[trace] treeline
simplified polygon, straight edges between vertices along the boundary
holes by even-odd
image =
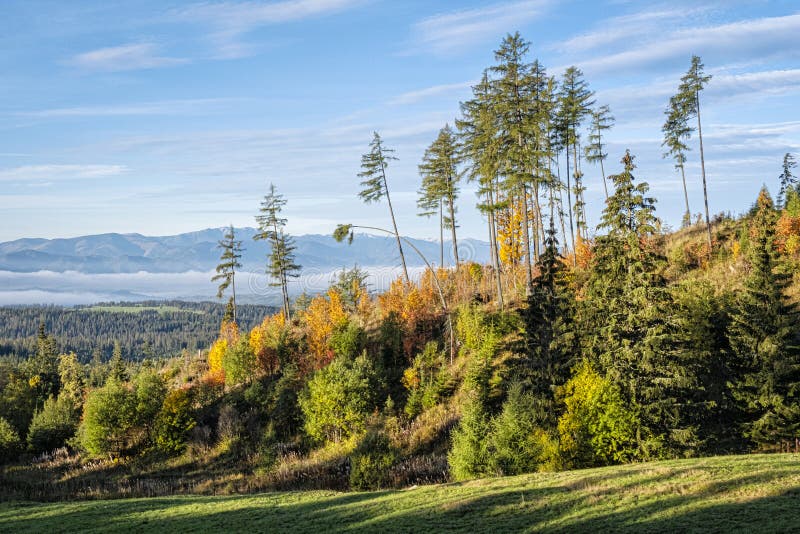
[[[27,306],[0,306],[0,355],[26,359],[36,353],[38,327],[43,323],[50,334],[57,338],[61,352],[75,352],[81,362],[87,363],[98,350],[103,361],[110,358],[115,340],[120,343],[125,357],[135,360],[170,357],[177,355],[184,349],[192,351],[205,348],[213,341],[226,309],[224,305],[211,302],[154,301],[135,303],[112,303],[95,307]],[[252,326],[273,310],[269,306],[243,305],[240,309],[240,324]]]

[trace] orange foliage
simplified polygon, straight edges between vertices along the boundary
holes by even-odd
[[[273,374],[278,371],[280,363],[278,349],[282,334],[286,326],[286,320],[284,315],[281,311],[280,313],[266,317],[261,324],[254,327],[249,334],[248,341],[250,348],[255,355],[258,364],[261,370],[268,374]]]
[[[431,336],[436,323],[440,316],[441,307],[438,294],[433,277],[433,273],[426,271],[421,280],[419,288],[415,283],[407,283],[401,279],[396,279],[391,285],[388,291],[378,296],[378,302],[383,319],[393,316],[399,320],[403,330],[403,346],[406,356],[410,359]]]
[[[591,242],[579,236],[576,240],[575,253],[575,259],[578,268],[584,269],[588,269],[591,263],[594,254],[593,250],[593,246]]]
[[[218,337],[212,345],[208,354],[209,376],[209,380],[224,382],[224,372],[222,364],[223,355],[227,352],[228,347],[234,345],[238,339],[239,333],[237,324],[233,322],[223,322],[220,328],[220,332]]]
[[[778,251],[785,254],[794,255],[800,251],[800,221],[800,216],[793,216],[784,212],[777,221],[776,225],[775,244]]]
[[[334,354],[330,344],[331,337],[336,327],[341,325],[347,321],[348,316],[343,304],[341,296],[336,290],[330,288],[325,296],[321,295],[314,298],[305,311],[300,314],[300,318],[305,324],[305,332],[309,353],[313,360],[311,365],[315,369],[319,369],[327,365],[333,359]]]

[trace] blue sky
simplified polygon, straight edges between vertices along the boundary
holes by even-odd
[[[199,2],[155,0],[104,1],[4,0],[0,35],[0,241],[24,237],[62,237],[105,232],[133,232],[161,235],[225,225],[250,226],[268,182],[273,182],[289,201],[286,211],[292,233],[329,233],[338,221],[387,226],[385,206],[362,204],[357,200],[359,160],[376,129],[401,160],[391,167],[389,177],[402,233],[426,238],[438,235],[434,221],[416,217],[417,163],[441,126],[457,117],[459,101],[470,97],[469,87],[493,61],[493,51],[507,32],[520,31],[532,44],[532,53],[555,75],[574,64],[583,70],[600,103],[610,105],[618,123],[609,136],[611,154],[606,168],[614,172],[626,147],[637,155],[638,177],[649,182],[658,201],[658,214],[669,224],[678,225],[683,207],[679,178],[670,161],[660,158],[662,113],[693,53],[700,55],[714,78],[704,94],[703,109],[711,212],[747,210],[763,183],[774,189],[784,152],[800,152],[800,5],[793,1],[654,2],[538,0],[478,2],[359,0],[312,0]],[[474,193],[466,184],[460,203],[462,235],[484,238],[484,223],[474,208]],[[585,166],[590,221],[596,221],[603,204],[599,170]],[[693,212],[702,208],[697,149],[689,154],[688,174]]]

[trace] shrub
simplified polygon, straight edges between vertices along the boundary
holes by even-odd
[[[564,401],[566,409],[558,424],[562,454],[567,467],[577,468],[606,465],[630,460],[634,456],[636,417],[624,402],[618,387],[609,380],[599,375],[588,362],[583,361],[578,367],[573,377],[564,387]]]
[[[307,388],[299,398],[299,404],[304,416],[306,433],[316,441],[339,441],[364,430],[367,415],[375,408],[376,401],[375,394],[377,378],[373,366],[366,353],[353,360],[341,357],[334,360],[331,364],[315,373],[309,382]]]
[[[106,385],[91,392],[86,399],[84,406],[83,420],[80,430],[80,440],[83,447],[93,456],[110,455],[118,455],[132,444],[132,432],[135,426],[136,418],[136,395],[125,385],[115,380],[109,380]]]
[[[452,437],[452,446],[448,456],[448,461],[452,476],[457,480],[464,480],[489,474],[489,456],[487,444],[487,438],[490,428],[489,418],[484,405],[479,396],[473,394],[464,406],[462,416],[458,426],[454,431]]]
[[[41,411],[36,412],[30,426],[27,439],[29,448],[35,453],[48,452],[63,446],[76,432],[78,420],[75,408],[70,397],[61,393],[57,398],[51,396],[45,402]]]
[[[356,490],[373,490],[389,487],[391,482],[391,468],[397,459],[396,454],[391,447],[389,439],[379,428],[370,428],[365,435],[354,452],[350,457],[351,467],[349,480],[351,489]]]
[[[490,464],[493,471],[506,475],[515,475],[535,471],[540,461],[542,453],[538,439],[535,417],[536,410],[534,396],[524,393],[520,384],[516,383],[511,388],[507,399],[503,406],[502,412],[492,421],[490,438],[491,458]]]
[[[135,407],[137,422],[146,428],[150,428],[160,409],[167,393],[167,387],[162,377],[154,371],[150,370],[143,370],[136,378],[136,387],[135,391],[136,399],[136,407]]]
[[[0,463],[15,460],[21,451],[22,449],[22,443],[14,427],[5,419],[0,416]]]
[[[157,448],[162,451],[169,453],[179,453],[184,450],[190,431],[197,425],[191,410],[192,399],[191,390],[187,389],[175,389],[168,393],[155,420],[154,429],[154,441]]]
[[[242,337],[233,345],[228,348],[223,356],[222,363],[225,375],[225,381],[226,385],[231,386],[239,384],[246,381],[249,382],[253,378],[255,367],[255,356],[251,349],[247,338]]]

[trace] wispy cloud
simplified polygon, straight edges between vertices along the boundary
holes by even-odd
[[[129,170],[125,165],[113,165],[91,164],[84,165],[66,164],[62,165],[56,164],[46,165],[29,165],[0,170],[0,182],[19,181],[19,182],[53,180],[57,181],[83,179],[95,179],[119,175]]]
[[[86,70],[105,71],[119,71],[148,69],[171,66],[188,62],[188,59],[169,57],[159,55],[159,46],[154,43],[134,43],[118,46],[98,49],[76,55],[68,63]]]
[[[171,115],[187,115],[220,111],[224,105],[241,99],[215,98],[213,99],[189,99],[148,102],[133,104],[97,106],[85,106],[47,109],[17,113],[21,116],[44,118],[99,117],[126,116]]]
[[[285,0],[278,2],[234,1],[202,3],[179,9],[173,12],[174,18],[203,24],[212,27],[210,37],[216,49],[217,57],[229,59],[247,56],[253,54],[253,49],[249,44],[241,42],[241,36],[261,26],[299,21],[305,19],[343,11],[365,2],[365,0]]]
[[[412,104],[430,98],[455,93],[471,87],[477,82],[474,81],[468,81],[464,82],[447,84],[442,84],[403,93],[391,99],[389,103],[392,105],[403,105]]]
[[[747,20],[713,26],[686,28],[664,33],[654,34],[647,43],[639,43],[623,51],[578,62],[582,69],[593,72],[601,72],[659,64],[695,53],[723,53],[727,56],[738,54],[743,60],[753,57],[783,56],[794,57],[800,56],[800,51],[797,46],[797,36],[800,31],[800,13],[781,17],[773,17]]]
[[[407,53],[413,53],[423,50],[445,55],[450,54],[467,46],[488,39],[497,38],[542,15],[551,3],[549,0],[524,0],[494,4],[484,7],[444,13],[425,18],[414,24],[411,30],[411,49]]]

